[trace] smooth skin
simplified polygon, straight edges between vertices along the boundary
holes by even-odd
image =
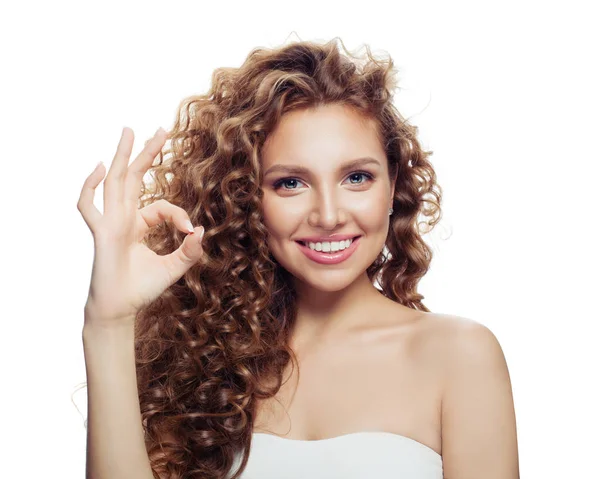
[[[105,169],[102,163],[85,180],[77,206],[94,237],[95,251],[91,282],[88,299],[85,306],[86,322],[92,320],[106,327],[117,325],[124,321],[128,321],[144,306],[150,303],[177,281],[201,258],[204,227],[194,228],[186,211],[164,200],[160,200],[141,209],[137,208],[138,198],[143,178],[166,141],[166,132],[160,127],[132,163],[128,165],[134,141],[133,130],[125,127],[104,183],[104,215],[93,204],[95,190],[104,177]],[[162,256],[156,254],[141,242],[148,230],[165,221],[170,221],[181,231],[189,233],[179,248],[170,254]]]

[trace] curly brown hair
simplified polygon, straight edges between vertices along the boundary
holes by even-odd
[[[238,478],[247,465],[258,399],[273,398],[282,385],[284,369],[295,356],[288,343],[297,310],[290,274],[275,261],[266,244],[267,230],[263,223],[260,157],[262,146],[283,115],[291,111],[332,104],[346,106],[375,121],[387,158],[391,182],[395,176],[394,210],[383,252],[366,270],[371,281],[377,281],[384,296],[413,309],[429,312],[416,290],[419,280],[428,270],[433,255],[419,230],[419,214],[428,217],[429,231],[440,221],[441,190],[428,157],[432,152],[422,150],[417,138],[417,127],[409,125],[392,103],[397,82],[391,58],[375,58],[367,45],[365,57],[351,54],[339,40],[346,56],[338,49],[337,37],[324,44],[304,40],[273,49],[259,48],[252,50],[240,68],[216,68],[209,93],[183,99],[169,136],[170,142],[159,155],[159,162],[150,169],[151,180],[142,185],[140,208],[162,198],[186,210],[194,224],[205,226],[203,258],[170,288],[137,315],[135,334],[137,380],[146,444],[155,478]],[[150,231],[143,242],[160,256],[179,248],[185,235],[166,222]],[[231,477],[237,458],[241,457],[240,466]]]

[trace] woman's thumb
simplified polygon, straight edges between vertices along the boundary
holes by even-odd
[[[188,234],[179,248],[172,253],[164,257],[167,262],[168,263],[171,275],[179,280],[200,258],[203,252],[202,243],[204,232],[204,227],[202,226],[198,228],[194,228],[194,234]]]

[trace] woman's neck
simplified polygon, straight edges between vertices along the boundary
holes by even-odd
[[[378,289],[374,287],[365,272],[364,278],[360,278],[343,290],[334,292],[330,292],[313,289],[305,283],[297,287],[297,314],[291,334],[291,344],[299,347],[307,343],[318,343],[341,340],[352,330],[370,320],[377,310],[389,302]]]

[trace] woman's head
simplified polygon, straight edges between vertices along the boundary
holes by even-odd
[[[246,466],[258,399],[274,397],[283,382],[283,373],[295,358],[288,342],[297,311],[296,281],[326,290],[339,290],[364,273],[372,284],[376,280],[383,295],[410,308],[428,311],[416,289],[431,260],[431,251],[423,239],[418,216],[427,216],[430,228],[439,221],[441,195],[433,169],[416,137],[416,127],[409,125],[391,103],[396,83],[391,59],[375,59],[367,48],[366,59],[341,53],[335,40],[328,43],[299,42],[278,48],[253,50],[240,68],[220,68],[214,71],[212,85],[207,94],[184,99],[170,134],[170,144],[150,172],[154,180],[144,187],[140,207],[162,198],[186,210],[194,224],[205,226],[203,259],[158,299],[138,313],[136,324],[136,365],[141,411],[152,468],[164,477],[227,478],[236,453],[243,452],[241,468]],[[295,250],[297,237],[338,233],[360,234],[363,244],[348,261],[327,269],[310,263]],[[168,254],[180,246],[184,235],[167,223],[150,231],[144,242],[158,254]],[[264,175],[273,165],[294,165],[308,169],[274,190],[273,181],[285,175]],[[368,156],[377,162],[342,171],[343,163]],[[355,171],[372,174],[373,181]]]
[[[267,240],[271,253],[280,264],[305,287],[328,291],[342,290],[365,272],[383,250],[389,227],[389,208],[393,207],[394,179],[390,174],[390,168],[376,122],[341,102],[287,112],[263,145],[261,158],[264,220],[269,234]],[[299,239],[317,237],[330,242],[328,236],[341,234],[357,242],[350,257],[339,263],[329,264],[318,263],[306,256],[298,243]]]

